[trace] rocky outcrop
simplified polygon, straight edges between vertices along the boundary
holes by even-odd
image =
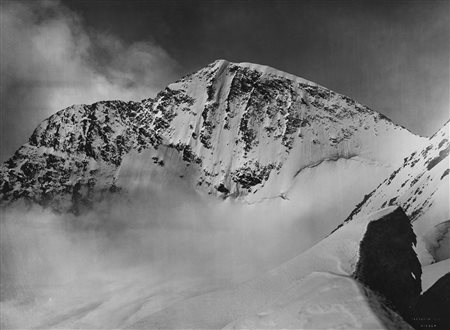
[[[397,208],[392,212],[369,223],[359,248],[359,259],[355,268],[354,277],[375,292],[386,298],[388,305],[404,317],[409,318],[415,303],[421,291],[421,266],[413,248],[416,243],[416,238],[409,219],[401,208]]]
[[[368,289],[366,295],[369,301],[375,301],[386,308],[374,308],[374,313],[384,313],[384,310],[393,310],[403,317],[410,325],[417,329],[427,328],[446,329],[450,326],[450,319],[448,313],[450,309],[450,272],[443,276],[428,290],[421,294],[421,281],[422,269],[413,247],[417,242],[409,219],[401,208],[397,207],[394,211],[385,213],[377,219],[370,220],[359,247],[359,256],[353,276]]]

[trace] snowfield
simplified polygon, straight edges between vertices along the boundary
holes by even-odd
[[[224,328],[229,329],[350,329],[384,329],[388,325],[399,329],[404,328],[410,328],[398,317],[393,316],[395,320],[391,320],[386,317],[381,320],[379,315],[383,315],[381,306],[376,306],[376,301],[370,302],[359,284],[347,276],[340,276],[328,273],[311,273],[283,293],[280,297],[263,308],[253,316],[249,316],[232,322]]]

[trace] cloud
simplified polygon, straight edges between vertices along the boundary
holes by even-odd
[[[225,201],[197,193],[183,181],[172,177],[159,176],[145,186],[145,194],[140,190],[125,195],[115,195],[98,203],[94,209],[78,216],[67,214],[56,214],[40,207],[18,203],[5,209],[0,220],[0,276],[1,308],[3,327],[13,329],[36,328],[126,328],[133,317],[150,314],[149,308],[160,308],[174,302],[174,298],[192,296],[220,287],[227,287],[259,275],[296,255],[310,245],[312,234],[294,212],[281,212],[271,204],[249,205],[234,201]],[[91,309],[88,318],[85,313],[78,313],[81,307]],[[132,306],[143,306],[137,309]]]
[[[36,1],[30,2],[8,1],[2,2],[1,19],[1,116],[2,121],[1,160],[8,158],[28,137],[39,122],[55,112],[73,104],[94,102],[107,99],[138,100],[155,96],[157,92],[177,77],[178,64],[163,48],[153,42],[145,41],[129,44],[115,36],[88,29],[80,16],[57,1]]]

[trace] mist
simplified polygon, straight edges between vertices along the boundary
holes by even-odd
[[[15,1],[1,1],[1,84],[0,91],[2,96],[0,114],[2,118],[1,126],[0,161],[5,161],[20,145],[24,144],[36,126],[47,117],[64,108],[76,104],[88,104],[104,100],[138,101],[155,96],[164,86],[178,78],[178,64],[164,48],[150,40],[127,42],[105,31],[99,31],[86,25],[82,17],[57,0],[37,1]]]
[[[56,214],[38,206],[16,205],[3,210],[1,226],[1,282],[2,326],[13,328],[68,326],[68,322],[87,322],[83,327],[122,327],[133,321],[136,313],[124,307],[138,303],[148,315],[159,310],[176,299],[182,299],[215,289],[230,287],[260,274],[296,255],[322,237],[311,237],[311,232],[297,220],[299,215],[286,213],[279,215],[271,205],[248,205],[238,202],[220,200],[194,192],[181,181],[164,188],[157,184],[147,187],[147,191],[115,196],[100,203],[95,209],[80,216]],[[163,287],[164,291],[148,306],[149,299]],[[81,311],[89,311],[88,322]],[[118,310],[111,314],[111,309]]]

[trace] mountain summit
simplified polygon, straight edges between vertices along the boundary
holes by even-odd
[[[348,172],[350,164],[359,163],[366,175],[368,169],[376,169],[362,188],[367,191],[374,188],[377,182],[400,164],[403,158],[425,140],[394,124],[384,116],[349,98],[301,78],[264,66],[246,63],[235,64],[224,60],[218,60],[195,73],[188,75],[168,86],[154,98],[136,102],[107,101],[86,105],[75,105],[60,111],[42,122],[29,139],[0,169],[2,200],[28,199],[60,210],[77,209],[79,205],[86,205],[112,191],[140,189],[142,183],[130,179],[140,167],[152,173],[166,172],[181,177],[208,194],[237,198],[252,203],[269,198],[288,198],[295,193],[295,182],[301,181],[302,172],[312,170],[322,164],[333,162],[344,165],[343,170]]]

